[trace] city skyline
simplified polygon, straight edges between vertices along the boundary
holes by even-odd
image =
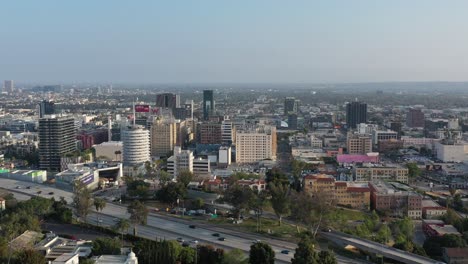
[[[393,1],[389,3],[377,3],[370,1],[354,1],[350,3],[335,1],[316,3],[301,1],[292,4],[276,1],[221,3],[215,1],[172,3],[108,1],[71,3],[54,1],[30,2],[27,9],[24,3],[10,2],[1,4],[0,33],[4,36],[0,53],[0,79],[22,82],[41,82],[184,83],[345,83],[403,81],[466,81],[465,72],[467,67],[468,51],[464,46],[466,39],[463,26],[466,20],[464,13],[468,3],[461,1],[451,1],[450,5],[436,1]]]

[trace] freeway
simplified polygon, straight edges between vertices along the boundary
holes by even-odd
[[[362,250],[377,254],[380,254],[387,258],[393,259],[404,263],[413,264],[439,264],[444,263],[432,259],[404,251],[375,242],[363,239],[339,232],[333,231],[331,232],[321,232],[320,235],[326,238],[331,240],[338,241],[354,246]]]
[[[194,223],[187,220],[150,213],[147,220],[147,225],[137,227],[137,235],[143,237],[150,239],[175,239],[180,237],[187,241],[196,240],[202,243],[208,243],[226,249],[238,248],[247,253],[253,241],[259,240],[267,242],[276,253],[276,263],[290,263],[296,247],[296,244],[259,235],[241,232],[205,224],[198,224],[196,229],[189,228],[189,224]],[[71,192],[59,189],[52,186],[32,183],[0,178],[0,186],[16,193],[25,194],[33,196],[40,196],[46,198],[52,198],[59,199],[62,197],[70,204],[74,198]],[[108,203],[101,213],[92,212],[87,219],[90,223],[98,225],[113,226],[119,218],[129,218],[126,207],[121,205]],[[337,255],[338,263],[348,264],[355,263],[365,263],[360,261],[347,258]],[[226,241],[220,241],[215,237],[211,235],[217,233],[226,238]],[[282,254],[281,251],[285,249],[290,250],[289,254]],[[102,223],[96,219],[102,219]]]

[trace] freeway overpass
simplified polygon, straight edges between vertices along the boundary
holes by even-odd
[[[399,261],[403,263],[412,264],[444,264],[444,262],[437,261],[432,259],[415,254],[411,253],[381,244],[376,242],[363,239],[343,233],[335,231],[330,232],[320,232],[321,236],[330,240],[348,245],[350,245],[360,249],[364,251],[380,255],[382,255],[387,258]]]

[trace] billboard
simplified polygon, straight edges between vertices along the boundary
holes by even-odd
[[[135,112],[150,112],[150,106],[148,105],[135,105]]]

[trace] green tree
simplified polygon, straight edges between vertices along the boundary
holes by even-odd
[[[313,221],[313,214],[314,209],[313,204],[313,199],[310,195],[305,192],[301,192],[291,191],[291,203],[290,201],[291,208],[291,216],[297,223],[301,223],[307,226],[311,225]],[[300,226],[296,225],[298,234],[299,232],[299,227]]]
[[[179,257],[179,261],[183,264],[190,264],[195,263],[195,259],[197,255],[196,251],[194,248],[190,247],[183,247],[180,252]]]
[[[133,225],[134,229],[134,234],[136,237],[137,231],[137,225],[141,224],[144,225],[147,223],[148,210],[144,204],[137,200],[134,200],[130,205],[127,209],[128,209],[128,213],[130,214],[130,221]]]
[[[179,172],[177,176],[177,181],[183,184],[184,187],[187,187],[192,180],[193,178],[193,173],[188,170],[183,170]]]
[[[97,237],[94,241],[93,239],[92,248],[93,253],[95,256],[104,255],[115,255],[120,254],[120,250],[121,244],[118,238]]]
[[[224,193],[223,197],[221,200],[226,203],[230,204],[233,208],[233,213],[237,216],[235,217],[239,219],[243,212],[249,209],[249,205],[250,206],[255,195],[252,190],[248,188],[244,188],[238,184],[234,184],[229,187]]]
[[[126,219],[121,219],[115,224],[114,229],[116,230],[121,234],[121,238],[122,248],[123,246],[123,237],[124,235],[128,230],[130,226],[130,222]]]
[[[275,253],[269,245],[265,243],[261,242],[258,242],[252,245],[251,244],[249,255],[249,263],[252,264],[274,264],[275,254]]]
[[[318,260],[318,256],[314,249],[315,247],[314,243],[312,241],[309,237],[306,236],[302,238],[298,244],[298,246],[295,251],[294,257],[291,261],[292,264],[319,264]]]
[[[192,203],[194,209],[199,209],[203,208],[204,204],[204,200],[201,198],[197,198],[193,201],[193,205]]]
[[[90,191],[85,184],[80,181],[76,181],[75,183],[73,201],[73,206],[75,209],[78,216],[82,217],[82,218],[86,224],[87,221],[87,217],[89,214],[91,207],[93,204]]]
[[[198,263],[214,264],[218,264],[222,263],[224,256],[224,250],[220,249],[216,249],[212,246],[210,245],[200,245],[202,246],[198,246]]]
[[[103,210],[104,209],[106,205],[106,201],[104,199],[100,198],[95,198],[93,202],[93,204],[97,212],[99,212]],[[97,218],[99,217],[97,213]]]
[[[233,249],[224,254],[224,258],[222,262],[222,264],[246,264],[248,261],[248,259],[244,252],[240,249],[234,248],[236,249]]]
[[[270,183],[269,182],[268,188],[271,195],[271,199],[270,199],[272,207],[275,213],[278,218],[279,225],[281,226],[283,217],[288,215],[291,211],[290,207],[289,188],[287,185],[272,183],[274,182]]]
[[[157,199],[162,202],[171,204],[172,207],[175,203],[176,203],[178,199],[182,198],[183,199],[185,198],[187,194],[187,190],[185,186],[181,183],[170,182],[159,190],[157,191],[156,195],[156,199]]]
[[[337,261],[335,256],[333,252],[327,251],[320,251],[318,255],[318,263],[323,264],[337,264]]]
[[[44,255],[43,255],[37,251],[32,249],[27,249],[19,252],[18,252],[14,258],[14,263],[21,264],[27,263],[30,264],[42,264],[46,263],[46,259],[45,259]]]
[[[134,197],[138,197],[142,199],[146,199],[149,195],[149,192],[150,184],[141,179],[139,179],[132,177],[126,177],[125,181],[127,184],[127,192],[129,196]]]
[[[410,162],[412,163],[407,163],[406,165],[408,169],[408,173],[409,177],[414,179],[415,178],[419,177],[421,174],[421,170],[417,165],[416,163]]]
[[[267,171],[266,176],[266,182],[268,183],[272,182],[276,184],[280,184],[289,185],[289,180],[287,176],[278,168],[274,167],[276,168],[270,169],[272,170]]]

